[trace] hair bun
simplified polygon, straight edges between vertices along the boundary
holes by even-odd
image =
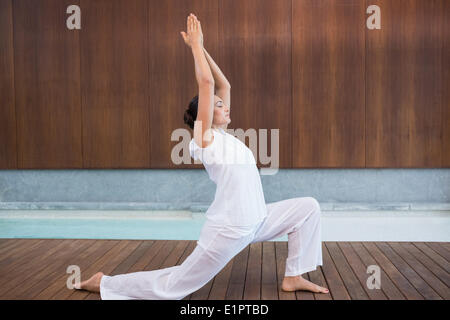
[[[184,122],[192,129],[194,129],[194,123],[197,117],[198,105],[198,95],[191,100],[187,108],[184,113]]]
[[[184,115],[184,120],[185,124],[189,125],[189,127],[193,128],[194,126],[194,121],[193,116],[190,110],[188,109],[186,109]]]

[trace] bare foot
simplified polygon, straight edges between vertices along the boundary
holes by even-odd
[[[75,284],[75,289],[80,289],[98,293],[100,292],[100,283],[101,279],[104,274],[101,272],[97,272],[97,273],[87,280],[83,281],[80,283]]]
[[[289,276],[284,278],[282,282],[282,290],[285,291],[290,291],[303,290],[310,291],[316,293],[329,293],[328,289],[315,284],[305,279],[299,275],[300,276],[295,276],[291,277]]]

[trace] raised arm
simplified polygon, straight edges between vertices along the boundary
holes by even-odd
[[[230,96],[231,86],[229,82],[221,70],[206,50],[207,49],[203,48],[204,51],[215,81],[216,95],[220,97],[223,101],[225,105],[229,106],[231,109],[230,100]]]
[[[231,100],[230,96],[231,86],[229,82],[221,70],[207,51],[203,45],[203,41],[201,41],[203,49],[213,77],[215,84],[216,95],[222,98],[224,104],[231,108]],[[186,44],[191,48],[190,38],[183,32],[181,32],[182,35]],[[195,19],[197,19],[195,15],[191,14]],[[226,129],[226,124],[223,128]]]
[[[204,148],[210,145],[213,141],[213,136],[211,128],[214,112],[214,79],[204,53],[202,44],[203,38],[200,22],[191,14],[187,19],[187,36],[183,35],[184,37],[188,37],[194,58],[195,66],[195,74],[199,88],[197,117],[194,126],[194,139],[199,147]]]

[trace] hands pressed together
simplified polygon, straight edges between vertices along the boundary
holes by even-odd
[[[186,44],[190,47],[192,47],[192,45],[199,45],[203,48],[203,35],[200,21],[199,21],[195,15],[191,13],[187,18],[187,33],[182,31],[180,32]]]

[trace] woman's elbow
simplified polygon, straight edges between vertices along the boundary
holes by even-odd
[[[214,86],[215,84],[214,79],[208,78],[201,78],[203,79],[199,79],[198,82],[199,86],[202,85]]]

